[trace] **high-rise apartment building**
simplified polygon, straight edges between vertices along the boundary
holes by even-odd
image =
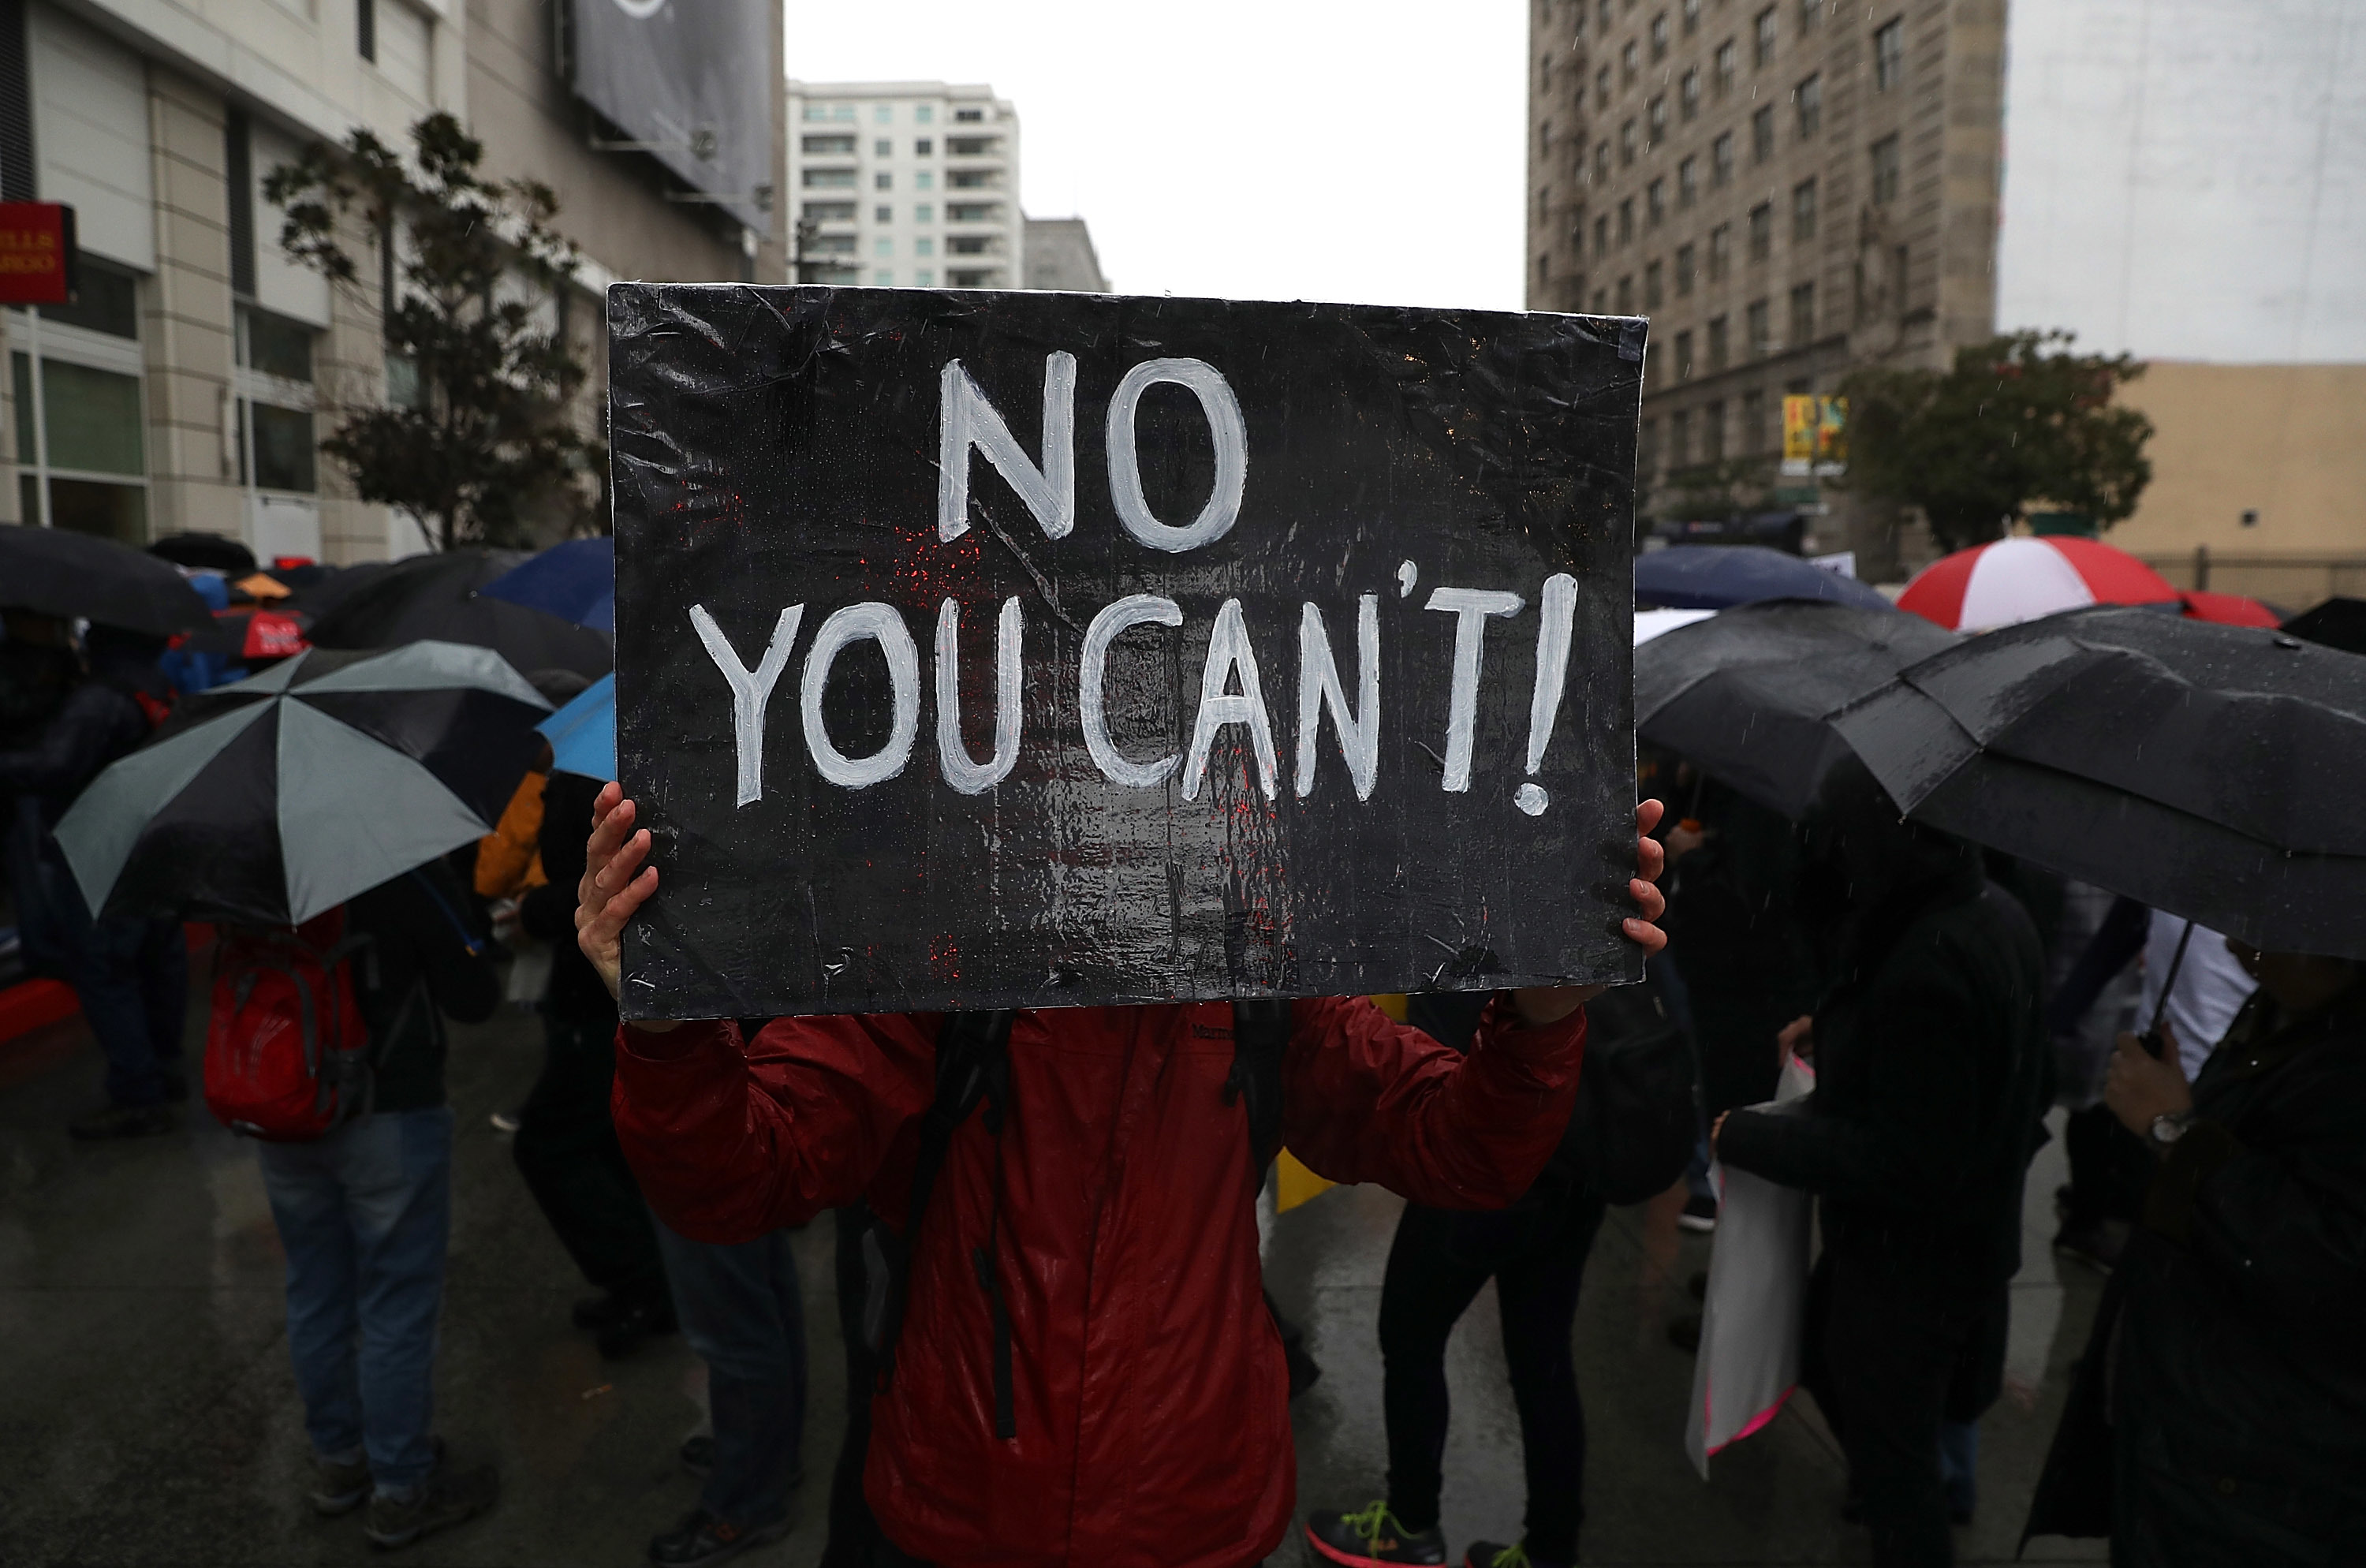
[[[1831,391],[1850,366],[1868,361],[1935,366],[1992,332],[2005,4],[1993,0],[1531,0],[1527,299],[1532,308],[1651,317],[1639,479],[1647,498],[1682,478],[1749,458],[1774,475],[1786,394]],[[1827,545],[1857,549],[1867,569],[1884,571],[1893,557],[1889,518],[1858,498],[1834,496]],[[1809,502],[1813,491],[1776,490],[1779,501]]]
[[[788,209],[801,237],[795,265],[804,281],[884,287],[1010,288],[1020,287],[1025,264],[1025,227],[1020,203],[1020,123],[1013,107],[986,86],[926,82],[820,84],[788,83]]]
[[[736,279],[785,276],[779,224],[769,210],[779,178],[781,0],[691,17],[586,0],[0,0],[0,197],[73,205],[83,257],[76,304],[4,311],[11,367],[0,388],[0,521],[78,528],[133,544],[186,530],[242,538],[259,553],[350,560],[406,554],[425,545],[415,521],[359,498],[317,446],[341,410],[387,397],[389,368],[380,330],[381,279],[373,248],[349,234],[363,276],[339,288],[291,262],[277,243],[284,217],[263,194],[272,169],[360,127],[400,147],[423,115],[447,109],[483,141],[488,175],[540,179],[560,197],[558,224],[586,256],[577,284],[544,302],[593,371],[577,411],[592,428],[603,402],[600,287],[616,278]],[[764,57],[732,78],[752,85],[728,103],[708,91],[708,123],[651,137],[602,118],[588,77],[639,60],[631,28],[645,22],[711,57],[750,39]],[[608,93],[608,108],[636,113],[650,76],[641,97]]]

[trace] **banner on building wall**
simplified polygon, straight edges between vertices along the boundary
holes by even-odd
[[[74,210],[71,206],[39,202],[0,202],[0,305],[66,304],[73,299],[75,288],[76,256]]]
[[[761,3],[725,4],[711,0],[568,0],[568,59],[574,92],[671,171],[758,233],[769,234],[776,134],[772,109],[783,84],[774,68],[776,12]]]
[[[1783,399],[1783,442],[1781,473],[1787,477],[1833,477],[1846,472],[1846,397],[1793,394]]]
[[[609,291],[620,771],[655,837],[660,886],[627,940],[627,1016],[707,1017],[1468,988],[1632,977],[1638,955],[1618,933],[1632,861],[1631,547],[1643,323],[1573,317],[1069,295],[622,284]]]

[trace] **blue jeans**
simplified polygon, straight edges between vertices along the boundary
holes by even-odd
[[[788,1233],[779,1231],[738,1246],[715,1246],[688,1241],[660,1223],[656,1229],[680,1325],[691,1348],[708,1366],[715,1462],[700,1499],[703,1509],[743,1529],[768,1525],[786,1515],[792,1476],[798,1469],[806,1390],[806,1349],[800,1286]]]
[[[265,1183],[287,1258],[287,1340],[314,1449],[322,1457],[343,1460],[365,1451],[376,1486],[399,1495],[423,1482],[435,1466],[432,1426],[434,1359],[449,1235],[453,1113],[447,1106],[358,1117],[314,1143],[258,1145]]]

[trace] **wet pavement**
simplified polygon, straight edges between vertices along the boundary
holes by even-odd
[[[98,1148],[71,1145],[62,1124],[99,1098],[100,1060],[75,1022],[0,1047],[0,1564],[303,1564],[375,1562],[355,1517],[321,1521],[303,1502],[307,1447],[283,1337],[280,1255],[252,1151],[193,1106],[172,1136]],[[530,1014],[505,1012],[489,1024],[455,1030],[450,1090],[458,1111],[454,1237],[439,1371],[439,1425],[456,1460],[497,1461],[504,1496],[489,1517],[388,1560],[427,1564],[629,1564],[697,1495],[674,1450],[700,1418],[701,1368],[674,1337],[620,1362],[603,1362],[566,1314],[585,1288],[529,1200],[489,1114],[521,1100],[539,1064],[539,1025]],[[1665,1316],[1693,1308],[1685,1282],[1707,1264],[1707,1244],[1639,1208],[1614,1212],[1594,1247],[1575,1337],[1591,1441],[1583,1560],[1597,1565],[1865,1562],[1865,1534],[1839,1519],[1844,1467],[1806,1396],[1697,1478],[1683,1450],[1692,1359],[1666,1340]],[[1303,1320],[1324,1376],[1295,1407],[1301,1506],[1358,1506],[1380,1495],[1384,1469],[1376,1328],[1380,1280],[1399,1201],[1375,1189],[1330,1191],[1276,1223],[1268,1277],[1284,1309]],[[2033,1168],[2029,1259],[2017,1287],[2008,1393],[1983,1422],[1978,1517],[1957,1535],[1962,1562],[2007,1563],[2101,1281],[2045,1248],[2060,1159],[2056,1144]],[[1471,1308],[1448,1349],[1455,1416],[1447,1451],[1444,1523],[1450,1544],[1516,1535],[1522,1499],[1518,1437],[1490,1290]],[[735,1560],[760,1568],[815,1562],[844,1404],[825,1220],[798,1236],[814,1348],[804,1488],[787,1540]],[[2101,1561],[2101,1543],[2042,1540],[2024,1562]],[[1293,1540],[1274,1559],[1294,1566],[1307,1554]]]

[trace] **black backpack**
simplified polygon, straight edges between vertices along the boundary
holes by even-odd
[[[1586,1005],[1589,1034],[1570,1126],[1538,1184],[1539,1190],[1570,1192],[1589,1188],[1612,1205],[1638,1203],[1666,1190],[1690,1164],[1698,1135],[1691,1043],[1651,980],[1609,989]],[[1408,998],[1408,1021],[1447,1045],[1466,1049],[1492,991],[1419,993]]]
[[[981,1288],[988,1298],[994,1333],[994,1395],[997,1437],[1016,1437],[1010,1324],[998,1274],[998,1231],[1002,1199],[1001,1143],[1009,1100],[1008,1043],[1014,1012],[1002,1010],[949,1013],[938,1042],[934,1100],[923,1122],[902,1235],[874,1222],[865,1226],[862,1243],[866,1288],[862,1324],[863,1338],[875,1358],[881,1386],[893,1379],[896,1348],[906,1314],[910,1264],[934,1184],[954,1134],[972,1113],[981,1111],[996,1144],[995,1193],[987,1237],[970,1253]],[[1249,1124],[1252,1166],[1259,1179],[1279,1150],[1281,1138],[1281,1066],[1291,1026],[1288,999],[1235,1000],[1234,1006],[1235,1055],[1223,1091],[1227,1103],[1243,1102]]]

